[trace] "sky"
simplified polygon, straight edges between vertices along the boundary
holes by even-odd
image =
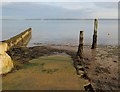
[[[0,0],[3,2],[119,2],[119,0]]]
[[[17,0],[17,2],[14,1],[16,0],[2,0],[2,4],[0,6],[2,10],[1,14],[0,15],[2,15],[2,18],[14,18],[19,19],[23,18],[24,19],[29,18],[27,19],[34,18],[34,19],[41,18],[71,18],[88,19],[98,18],[111,19],[117,19],[118,17],[118,0],[104,0],[103,1],[106,1],[106,2],[99,2],[102,0],[74,0],[74,3],[73,0],[64,0],[66,2],[62,2],[63,0],[56,0],[60,2],[55,2],[55,0],[44,0],[44,3],[43,0],[30,0],[27,2],[28,0],[24,0],[24,2],[21,1],[23,0]],[[41,2],[36,2],[39,1]],[[78,2],[79,1],[81,2]],[[92,2],[93,1],[95,2]]]

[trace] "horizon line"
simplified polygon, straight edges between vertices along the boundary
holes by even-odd
[[[0,20],[91,20],[95,19],[108,20],[106,19],[112,20],[116,20],[120,18],[0,18]]]

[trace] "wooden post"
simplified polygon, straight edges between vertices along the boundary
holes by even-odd
[[[80,37],[79,35],[80,39],[79,37],[79,43],[77,55],[78,56],[82,59],[83,57],[83,31],[80,31]]]
[[[90,49],[95,49],[97,46],[97,36],[98,24],[98,20],[96,18],[94,21],[94,30],[93,39],[92,48]]]

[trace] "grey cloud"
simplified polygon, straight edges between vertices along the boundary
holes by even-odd
[[[86,17],[86,15],[85,17],[86,13],[90,11],[89,9],[85,10],[87,9],[83,10],[71,10],[65,9],[61,7],[57,6],[53,6],[40,3],[41,4],[29,3],[11,3],[11,4],[3,6],[3,16],[19,16],[27,18],[79,18]]]
[[[94,3],[97,7],[102,8],[115,8],[115,10],[118,6],[118,3],[116,2],[96,2]]]
[[[108,3],[95,3],[96,6],[94,7],[90,7],[90,3],[85,4],[86,5],[88,4],[88,7],[83,5],[83,4],[79,4],[85,8],[73,10],[71,9],[66,9],[62,7],[54,5],[52,5],[41,3],[32,3],[24,2],[22,3],[16,3],[6,4],[2,6],[2,11],[3,9],[2,13],[3,17],[5,16],[12,17],[27,18],[94,18],[94,15],[96,11],[99,11],[97,10],[101,8],[100,7],[108,7],[112,6],[113,7],[112,5],[105,5]],[[96,9],[96,7],[99,7],[99,8]]]

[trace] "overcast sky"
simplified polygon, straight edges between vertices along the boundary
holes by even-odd
[[[74,0],[74,2],[47,2],[47,1],[51,1],[51,0],[45,0],[46,2],[42,2],[43,0],[40,2],[12,2],[15,0],[2,0],[4,1],[8,1],[8,3],[4,2],[3,4],[2,2],[2,14],[1,14],[3,18],[81,18],[79,19],[85,18],[89,19],[94,18],[102,18],[113,19],[118,18],[118,5],[117,0],[114,0],[117,2],[112,2],[113,0],[110,0],[108,1],[110,2],[76,2],[79,0]],[[96,1],[94,0],[85,0],[88,1]],[[22,1],[22,0],[18,0],[18,1]],[[31,0],[29,0],[30,1],[34,1],[33,0]],[[35,1],[39,1],[38,0],[34,0]],[[72,0],[68,0],[66,1],[70,1]],[[27,1],[28,0],[25,0],[23,1]],[[80,0],[82,1],[84,0]],[[96,0],[98,1],[100,0]],[[65,1],[67,0],[64,0]]]
[[[0,0],[3,2],[118,2],[120,0]]]

